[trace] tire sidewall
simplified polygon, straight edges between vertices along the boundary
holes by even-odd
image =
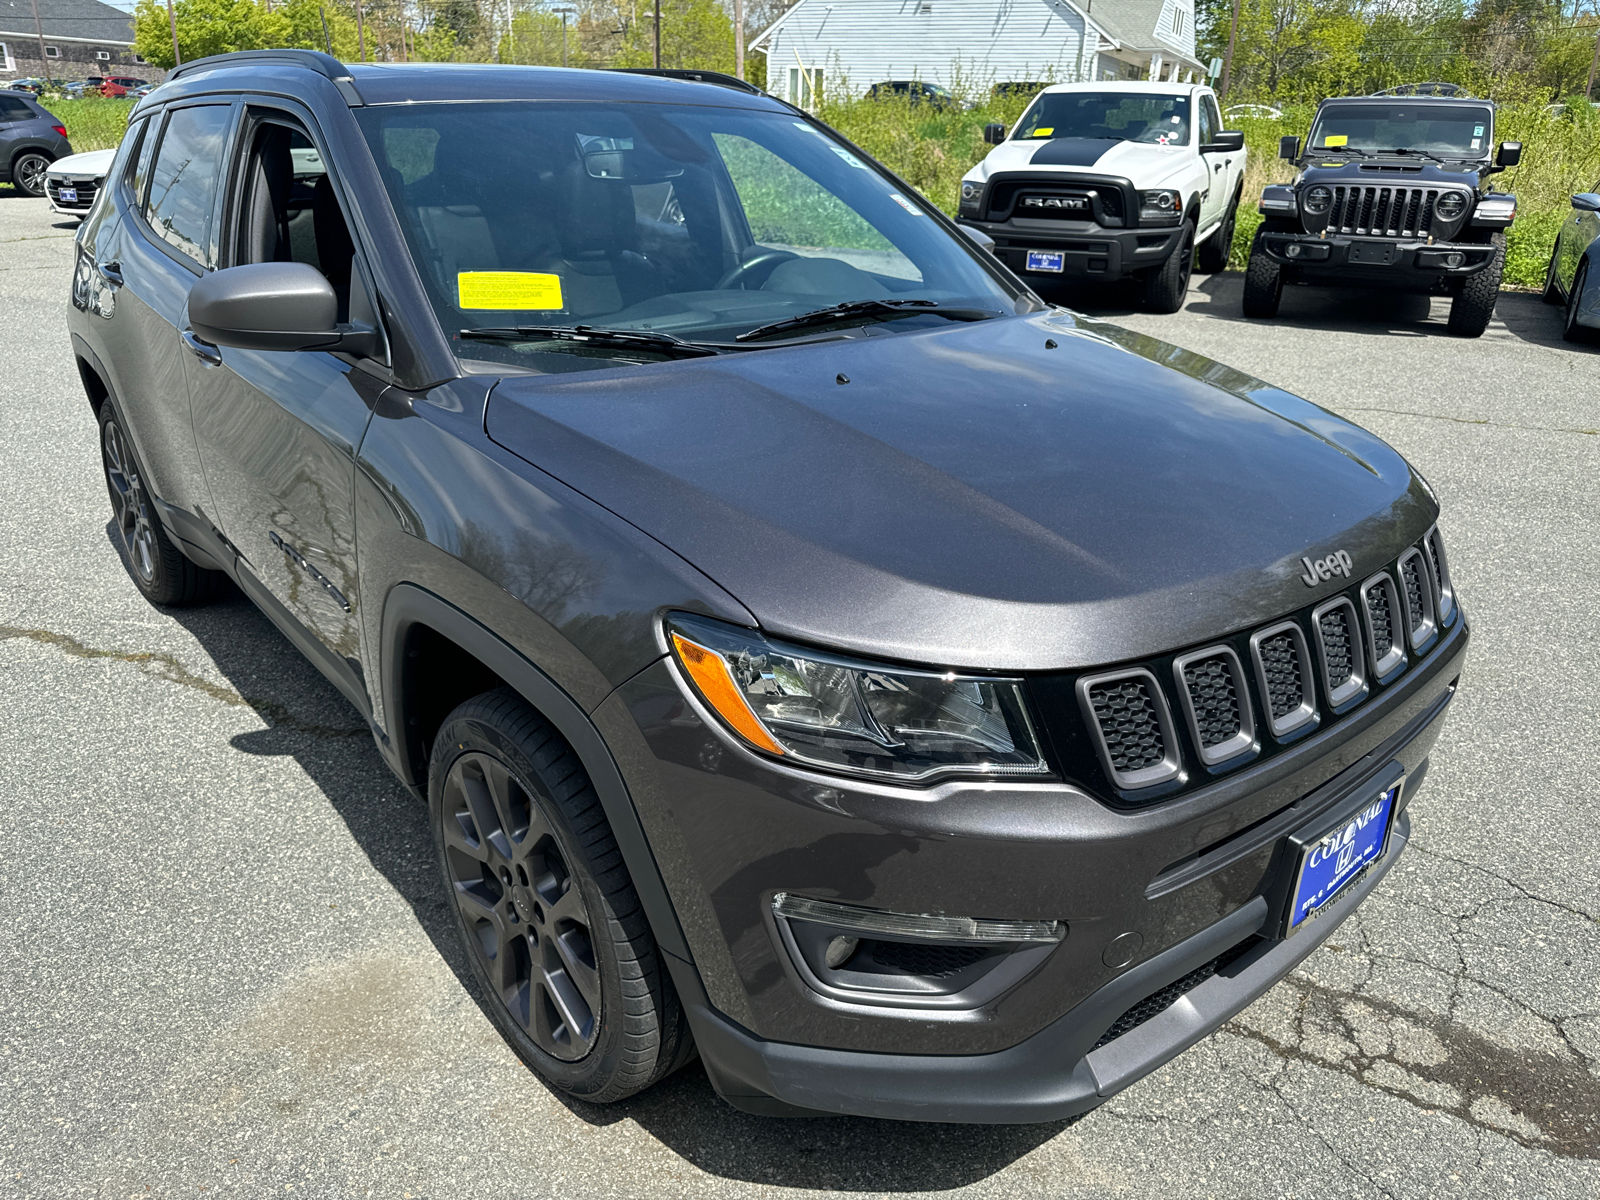
[[[27,150],[18,155],[12,164],[11,171],[13,184],[17,190],[30,197],[38,198],[45,196],[44,175],[42,170],[39,176],[39,190],[33,190],[24,186],[20,179],[22,165],[31,158],[37,158],[42,161],[44,170],[47,170],[52,160],[45,153],[35,150]]]
[[[1583,290],[1587,283],[1588,261],[1586,257],[1579,265],[1575,272],[1572,285],[1568,293],[1564,316],[1564,327],[1563,332],[1565,340],[1576,342],[1584,340],[1589,331],[1577,322],[1577,317]]]
[[[449,718],[437,737],[430,763],[428,787],[431,826],[447,905],[461,939],[460,946],[481,992],[480,1004],[512,1049],[532,1068],[562,1090],[578,1098],[601,1089],[617,1071],[623,1049],[618,1007],[622,984],[615,948],[615,915],[595,881],[590,863],[560,804],[555,799],[542,774],[514,738],[483,717],[467,714]],[[547,820],[581,894],[595,932],[591,938],[601,983],[600,1035],[594,1048],[582,1060],[564,1061],[551,1056],[532,1040],[511,1016],[477,954],[472,949],[465,923],[452,891],[443,835],[443,794],[445,781],[457,759],[472,752],[498,758],[516,777]]]
[[[116,539],[117,547],[130,577],[145,598],[155,604],[170,604],[174,581],[170,577],[167,549],[167,536],[154,503],[144,465],[130,436],[127,425],[112,399],[108,397],[102,403],[98,428],[103,477],[107,487],[109,501],[112,490],[105,448],[106,427],[111,424],[116,424],[123,449],[139,478],[144,501],[149,510],[147,515],[155,535],[156,552],[153,556],[153,574],[148,581],[142,578],[132,561],[132,553],[119,528]],[[115,518],[115,502],[111,501]]]

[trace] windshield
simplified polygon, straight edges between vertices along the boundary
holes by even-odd
[[[1161,95],[1112,91],[1047,93],[1041,94],[1016,127],[1013,137],[1019,140],[1068,137],[1123,140],[1162,145],[1188,145],[1190,134],[1190,101],[1187,95]]]
[[[608,103],[508,102],[504,103],[418,103],[357,109],[421,276],[447,337],[471,329],[581,325],[716,342],[823,307],[857,301],[919,300],[1010,313],[1015,300],[968,248],[860,158],[791,114],[716,107]],[[470,337],[463,355],[562,370],[536,356],[596,354],[595,344],[553,339],[483,340]],[[943,321],[920,311],[893,326],[940,325]]]
[[[1374,103],[1330,105],[1319,112],[1308,145],[1308,151],[1353,149],[1372,154],[1407,149],[1442,157],[1474,159],[1487,156],[1492,134],[1492,111],[1487,106]]]

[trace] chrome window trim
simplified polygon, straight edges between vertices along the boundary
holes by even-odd
[[[1216,766],[1251,750],[1256,746],[1254,716],[1244,670],[1235,652],[1227,646],[1217,645],[1180,656],[1173,663],[1175,685],[1196,751],[1205,766]],[[1240,729],[1234,736],[1208,749],[1202,743],[1197,716],[1185,673],[1187,667],[1197,662],[1219,657],[1225,659],[1232,676],[1239,709]]]
[[[1260,693],[1264,705],[1263,716],[1272,734],[1279,740],[1317,723],[1320,719],[1315,704],[1315,673],[1304,632],[1294,620],[1285,620],[1259,630],[1251,635],[1250,647]],[[1281,719],[1273,715],[1265,665],[1261,653],[1262,642],[1286,632],[1292,636],[1299,660],[1302,680],[1302,703]]]
[[[1414,546],[1398,557],[1395,567],[1402,603],[1408,643],[1412,651],[1420,653],[1430,644],[1437,634],[1438,629],[1430,564],[1422,550]],[[1405,576],[1405,564],[1414,558],[1417,562],[1422,584],[1420,590],[1424,611],[1421,624],[1414,629],[1411,625],[1409,605],[1406,601]]]
[[[1153,673],[1144,668],[1131,668],[1080,677],[1076,686],[1081,711],[1092,734],[1097,753],[1108,777],[1118,789],[1130,791],[1152,786],[1177,777],[1181,770],[1176,731],[1164,692]],[[1151,699],[1163,740],[1164,756],[1159,763],[1131,772],[1119,771],[1113,766],[1103,730],[1089,697],[1090,688],[1123,680],[1138,679],[1144,681]]]
[[[1312,613],[1312,627],[1317,646],[1321,681],[1331,709],[1337,714],[1360,701],[1368,692],[1367,665],[1359,617],[1352,602],[1345,596],[1338,596],[1316,607]],[[1323,617],[1340,608],[1345,610],[1350,640],[1351,676],[1337,690],[1332,686],[1328,668],[1328,657],[1321,624]]]
[[[1448,625],[1452,621],[1457,607],[1448,562],[1448,555],[1443,545],[1439,528],[1437,524],[1424,536],[1423,544],[1428,559],[1437,572],[1435,608],[1440,626]]]
[[[1405,625],[1409,622],[1402,604],[1399,586],[1387,569],[1373,575],[1360,585],[1361,609],[1369,654],[1368,661],[1376,681],[1386,683],[1403,671],[1408,663]],[[1391,640],[1390,651],[1380,660],[1376,658],[1377,642],[1367,598],[1368,590],[1375,586],[1385,587],[1390,606]]]

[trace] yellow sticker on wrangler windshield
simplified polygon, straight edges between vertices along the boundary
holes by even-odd
[[[1038,137],[1047,137],[1053,135],[1053,127],[1039,127],[1034,130],[1031,136]]]
[[[1347,145],[1348,139],[1347,135],[1327,135],[1324,140],[1325,147],[1337,147]]]
[[[480,271],[458,273],[458,306],[463,310],[560,310],[563,306],[561,279],[557,274],[523,272]]]

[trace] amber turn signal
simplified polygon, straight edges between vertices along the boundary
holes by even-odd
[[[773,754],[782,755],[786,751],[765,729],[745,700],[721,655],[686,639],[675,631],[671,635],[678,658],[702,697],[729,725],[754,746]]]

